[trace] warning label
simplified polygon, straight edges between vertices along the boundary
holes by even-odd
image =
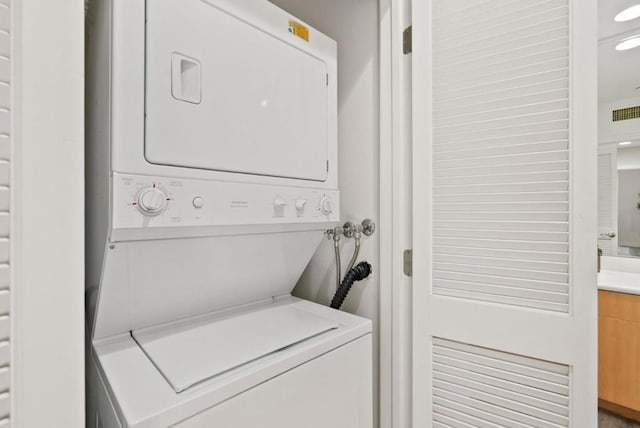
[[[300,23],[292,20],[290,20],[289,23],[289,32],[298,37],[308,42],[309,40],[309,28]]]

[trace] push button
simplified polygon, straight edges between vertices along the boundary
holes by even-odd
[[[192,201],[193,206],[198,209],[202,208],[204,205],[204,201],[202,197],[196,196],[198,197],[194,197]]]

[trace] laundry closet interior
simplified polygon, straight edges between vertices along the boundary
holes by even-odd
[[[87,427],[207,426],[331,426],[349,428],[377,425],[379,417],[379,323],[380,252],[377,225],[379,214],[380,69],[378,4],[371,1],[290,2],[199,0],[88,1],[87,19],[86,166]]]

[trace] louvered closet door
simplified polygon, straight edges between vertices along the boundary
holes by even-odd
[[[596,311],[597,180],[596,117],[596,0],[413,0],[413,46],[414,301],[413,312],[414,427],[596,427],[596,352],[597,346]]]

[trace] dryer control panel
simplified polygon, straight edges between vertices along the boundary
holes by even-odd
[[[190,228],[217,228],[233,226],[256,226],[265,225],[280,226],[279,230],[286,231],[283,225],[298,225],[309,224],[318,226],[339,221],[339,195],[338,191],[241,183],[117,174],[113,175],[112,215],[114,233],[118,235],[117,231],[141,229]]]

